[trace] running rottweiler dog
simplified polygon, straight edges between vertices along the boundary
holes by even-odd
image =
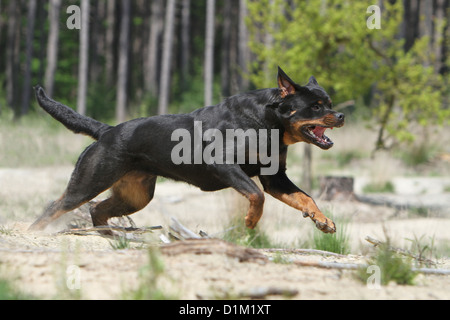
[[[333,143],[324,133],[326,129],[344,126],[345,115],[332,110],[332,101],[324,89],[319,86],[315,78],[311,77],[306,87],[296,84],[278,67],[278,88],[257,90],[227,98],[217,105],[201,108],[188,114],[162,115],[131,120],[116,126],[111,126],[81,115],[64,105],[49,98],[40,86],[35,87],[37,100],[42,108],[71,131],[87,135],[97,140],[80,155],[65,192],[59,199],[50,204],[43,214],[31,225],[30,230],[41,230],[58,217],[81,206],[110,188],[112,197],[91,206],[90,212],[94,226],[106,226],[109,218],[129,215],[143,209],[153,198],[157,176],[161,176],[178,181],[184,181],[205,191],[214,191],[231,187],[247,198],[250,204],[245,220],[247,228],[254,228],[262,215],[265,195],[252,178],[258,176],[265,192],[302,212],[304,217],[310,217],[319,229],[326,233],[335,233],[335,224],[320,211],[313,199],[291,182],[286,174],[286,158],[289,145],[300,142],[313,144],[324,150],[332,147]],[[230,130],[244,132],[255,131],[261,139],[267,139],[267,145],[276,146],[276,150],[271,152],[271,156],[277,155],[277,170],[268,174],[260,173],[267,163],[262,161],[262,150],[257,150],[252,162],[249,143],[234,148],[244,147],[244,161],[231,161],[225,156],[230,154],[229,148],[217,140],[221,134],[226,135]],[[180,135],[174,137],[174,132],[190,134],[195,137],[199,128],[204,132],[220,133],[209,139],[202,139],[200,146],[204,151],[214,143],[215,159],[224,161],[210,161],[195,159],[196,151],[183,150],[179,148]],[[174,160],[175,149],[179,150],[179,156],[187,161]],[[278,137],[275,142],[270,137]]]

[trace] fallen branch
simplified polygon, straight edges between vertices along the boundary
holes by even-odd
[[[82,235],[86,235],[93,232],[104,231],[117,231],[127,233],[131,233],[138,234],[151,232],[162,229],[162,226],[158,226],[139,228],[131,227],[109,226],[99,226],[95,227],[81,228],[76,228],[64,230],[57,233],[58,234],[65,234]]]
[[[328,269],[351,270],[362,269],[366,269],[371,265],[365,264],[342,263],[332,262],[321,262],[323,261],[316,262],[296,260],[293,263],[300,266],[307,267],[314,267]],[[436,275],[450,275],[450,269],[443,269],[421,268],[414,268],[414,267],[410,269],[414,272],[431,275],[431,274]]]
[[[300,266],[309,267],[313,267],[329,269],[351,270],[355,270],[361,268],[367,268],[368,266],[369,265],[361,264],[347,263],[327,262],[317,261],[319,262],[296,260],[294,260],[293,263]]]
[[[251,261],[266,262],[270,261],[265,255],[254,249],[242,247],[222,240],[205,238],[203,239],[193,239],[175,242],[168,244],[161,245],[161,253],[171,256],[183,254],[224,254],[232,258],[236,258],[241,262]]]
[[[420,262],[424,263],[428,265],[437,265],[434,261],[415,255],[409,251],[399,248],[393,247],[389,245],[387,248],[391,251],[395,252],[402,255],[410,257]],[[385,245],[387,244],[383,242],[373,238],[369,236],[366,236],[365,240],[370,243],[374,245],[375,247],[381,245]]]
[[[200,239],[201,237],[190,230],[184,226],[176,219],[172,217],[172,219],[171,217],[172,223],[169,228],[173,231],[177,233],[182,239]]]
[[[339,254],[332,252],[327,251],[312,249],[282,249],[272,248],[268,248],[266,249],[260,249],[264,252],[275,253],[282,253],[303,254],[317,254],[325,256],[331,256],[338,257],[342,258],[347,256]]]

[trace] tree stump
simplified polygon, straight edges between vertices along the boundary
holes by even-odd
[[[333,200],[354,200],[355,198],[353,186],[354,184],[354,178],[350,177],[342,177],[326,176],[324,177],[320,177],[320,188],[321,198],[328,201]]]

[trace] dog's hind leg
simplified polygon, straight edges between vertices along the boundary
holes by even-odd
[[[132,214],[144,208],[153,198],[156,181],[157,176],[138,171],[132,171],[123,176],[120,180],[115,183],[112,188],[112,197],[92,206],[90,210],[91,215],[94,226],[103,226],[107,225],[109,219],[115,217],[119,217]],[[103,234],[112,234],[108,231],[104,231]]]
[[[65,192],[62,197],[52,203],[38,219],[30,226],[29,231],[35,231],[42,230],[50,223],[64,214],[75,209],[94,198],[99,194],[108,189],[126,173],[113,157],[109,156],[107,151],[96,143],[94,143],[83,152],[78,161]]]

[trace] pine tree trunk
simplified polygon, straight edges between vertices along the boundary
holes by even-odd
[[[167,0],[165,20],[164,40],[162,61],[162,65],[160,85],[159,101],[158,110],[158,114],[167,114],[168,112],[169,97],[170,91],[171,69],[171,65],[173,37],[173,33],[175,21],[175,10],[176,0]]]
[[[183,92],[186,88],[186,85],[189,80],[189,76],[190,50],[190,28],[191,0],[183,0],[182,3],[181,26],[181,48],[180,52],[181,58],[181,86]]]
[[[206,26],[205,56],[205,64],[204,69],[205,75],[205,91],[204,104],[207,106],[212,105],[213,89],[213,85],[214,81],[213,77],[214,73],[213,67],[214,63],[214,33],[215,11],[215,0],[207,0]]]
[[[106,70],[105,75],[107,86],[110,87],[114,84],[114,61],[115,51],[114,40],[115,18],[115,14],[116,0],[107,0],[107,21],[106,34],[105,63],[106,63],[105,70]]]
[[[435,17],[433,44],[434,48],[433,49],[435,58],[434,63],[435,71],[439,73],[442,72],[444,61],[445,63],[443,52],[446,45],[444,39],[445,39],[444,28],[440,29],[440,24],[445,22],[445,0],[436,0],[436,5],[434,17]],[[449,21],[446,22],[449,23]]]
[[[248,30],[246,26],[245,19],[248,13],[246,0],[239,0],[239,50],[238,61],[240,70],[238,80],[239,78],[239,86],[241,91],[246,91],[249,86],[249,81],[247,76],[248,70],[247,65],[249,61],[248,38]]]
[[[61,0],[50,0],[49,18],[50,22],[50,28],[48,37],[47,50],[47,64],[45,74],[45,87],[47,94],[51,97],[53,96],[54,86],[54,78],[57,65],[58,57],[59,21],[61,5]]]
[[[420,13],[421,17],[419,21],[419,37],[427,36],[431,39],[428,44],[427,53],[427,58],[423,65],[430,66],[431,62],[431,56],[430,58],[431,48],[432,28],[432,18],[433,20],[432,14],[433,6],[431,1],[420,1]]]
[[[148,47],[147,58],[145,61],[145,68],[146,72],[144,74],[145,87],[146,91],[150,92],[153,96],[157,96],[159,90],[159,86],[158,82],[160,78],[159,67],[159,56],[160,40],[164,25],[163,16],[164,9],[162,0],[153,0],[151,6],[150,29],[148,43]]]
[[[128,74],[129,62],[128,57],[130,29],[130,15],[131,5],[130,0],[121,0],[121,15],[120,34],[119,47],[119,64],[118,71],[117,94],[116,116],[116,120],[119,124],[126,120],[127,89],[128,79]]]
[[[22,102],[20,114],[16,113],[15,116],[16,119],[21,116],[26,114],[29,109],[31,89],[31,63],[33,55],[33,39],[37,7],[37,0],[31,0],[27,2],[28,6],[27,24],[26,47],[26,60],[24,76],[24,83],[22,95]]]
[[[89,24],[90,4],[90,0],[81,0],[81,19],[80,42],[80,51],[79,56],[80,58],[78,74],[78,89],[77,108],[77,112],[82,115],[86,115],[86,103],[88,83],[88,72],[89,36]]]
[[[19,19],[17,13],[17,1],[10,1],[8,7],[8,25],[7,36],[6,57],[6,85],[7,103],[10,108],[16,113],[17,107],[17,76],[18,72],[17,68],[18,62],[18,54],[16,54],[16,50],[18,42],[17,36],[21,34],[16,32],[19,27],[18,23]]]
[[[231,44],[230,46],[231,38],[232,15],[231,8],[232,10],[232,5],[231,1],[225,1],[223,11],[223,22],[222,39],[221,62],[221,84],[222,94],[225,98],[231,95],[230,83],[231,79],[230,74],[230,62],[231,56],[230,58]]]
[[[106,3],[102,1],[94,1],[91,6],[91,13],[92,21],[90,31],[90,57],[89,80],[90,83],[98,83],[100,80],[102,72],[105,69],[102,63],[102,59],[105,55],[104,51],[105,45],[102,26],[105,20],[106,16]]]

